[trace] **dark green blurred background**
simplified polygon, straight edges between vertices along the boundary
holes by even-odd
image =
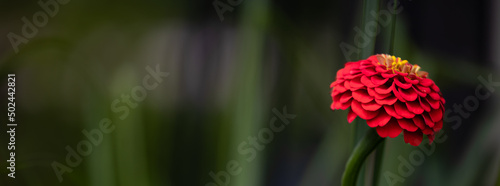
[[[156,0],[90,1],[72,0],[65,4],[58,3],[59,8],[27,43],[19,44],[19,52],[15,51],[8,36],[11,32],[22,36],[23,16],[31,20],[35,13],[43,10],[36,0],[14,1],[1,0],[0,7],[0,64],[2,96],[7,98],[7,73],[16,73],[16,115],[18,125],[16,133],[16,179],[7,178],[8,137],[2,135],[0,152],[2,172],[0,185],[141,186],[153,185],[198,186],[226,185],[217,183],[217,178],[231,186],[281,185],[286,186],[316,186],[339,185],[343,170],[361,128],[346,122],[347,111],[332,111],[329,84],[335,80],[335,73],[349,60],[358,60],[376,53],[388,53],[393,39],[394,54],[421,66],[439,86],[447,102],[446,109],[452,111],[454,105],[463,104],[482,85],[478,77],[500,81],[498,70],[500,60],[500,2],[495,0],[455,1],[406,0],[401,2],[401,12],[397,15],[395,31],[389,26],[380,27],[380,34],[358,53],[347,55],[341,51],[341,43],[356,46],[356,27],[363,29],[372,18],[368,11],[372,9],[387,10],[388,1],[358,1],[241,0],[220,0],[162,1]],[[420,148],[405,144],[402,136],[386,141],[379,185],[420,185],[439,186],[500,185],[500,134],[499,87],[495,86],[490,98],[478,101],[478,107],[465,116],[451,111],[445,120],[442,141],[434,143],[432,152],[423,151],[431,147],[424,142]],[[88,138],[81,131],[97,129],[102,118],[109,118],[116,130],[103,135],[102,143],[92,147],[90,155],[82,157],[81,163],[62,175],[61,183],[52,166],[55,161],[66,165],[67,146],[76,149],[79,142]],[[157,67],[170,74],[141,101],[121,120],[122,112],[113,112],[111,105],[143,83],[143,78],[149,74],[145,67]],[[240,146],[267,130],[274,117],[278,126],[286,126],[282,132],[273,133],[273,138],[260,150],[253,147],[254,153],[240,153]],[[360,180],[371,180],[374,157],[370,157]],[[285,106],[288,113],[297,116],[284,125],[273,109],[282,113]],[[226,179],[227,163],[237,161],[239,173]],[[0,117],[0,131],[6,131],[7,106],[3,106]],[[213,2],[225,10],[221,21]],[[410,163],[413,171],[400,169],[404,162]],[[400,178],[396,184],[391,184],[387,179],[394,181],[395,176]],[[0,98],[0,105],[6,105],[8,100]],[[415,158],[420,153],[424,159]]]

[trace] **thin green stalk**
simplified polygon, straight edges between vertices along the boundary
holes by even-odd
[[[372,186],[378,186],[380,176],[380,172],[382,165],[384,155],[385,141],[384,139],[378,147],[377,147],[376,151],[375,164],[374,169],[372,182]]]
[[[360,169],[368,155],[372,154],[370,153],[385,139],[380,137],[374,129],[370,129],[366,134],[355,147],[347,163],[342,179],[342,186],[355,186]]]
[[[367,0],[363,0],[362,12],[363,14],[362,13],[361,25],[365,25],[366,14],[367,10],[366,5],[367,7]],[[362,58],[363,56],[363,52],[359,52],[358,55],[358,60]],[[360,46],[360,43],[358,43],[357,46]]]
[[[392,14],[392,21],[391,34],[389,44],[390,44],[389,51],[391,55],[394,55],[394,48],[395,36],[396,22],[396,18],[397,18],[396,14]],[[394,0],[394,5],[393,7],[395,13],[397,9],[397,0]]]

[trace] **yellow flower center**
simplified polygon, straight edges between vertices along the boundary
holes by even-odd
[[[419,77],[422,76],[426,76],[427,74],[426,72],[418,71],[420,70],[420,66],[416,65],[411,65],[407,60],[403,60],[399,57],[394,56],[386,54],[380,54],[376,55],[378,59],[378,63],[386,66],[386,68],[392,70],[393,74],[396,71],[404,73],[408,73],[408,75],[415,75]]]
[[[401,60],[401,58],[399,57],[391,56],[392,58],[392,62],[391,67],[392,65],[391,69],[394,70],[399,70],[402,66],[409,62],[406,60]]]

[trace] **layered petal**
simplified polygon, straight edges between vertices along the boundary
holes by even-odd
[[[351,122],[358,116],[351,110],[353,109],[349,109],[348,115],[347,118],[349,123],[353,123]]]
[[[402,116],[397,113],[392,105],[384,105],[384,108],[387,113],[393,117],[397,119],[399,119],[403,118]]]
[[[413,125],[413,120],[411,119],[399,119],[397,120],[399,125],[400,125],[400,127],[408,131],[413,132],[418,130],[419,129],[414,123]]]
[[[363,109],[370,111],[375,111],[382,107],[383,106],[379,104],[374,101],[372,101],[368,103],[363,103],[361,104]]]
[[[384,138],[387,137],[394,138],[398,136],[403,130],[398,124],[396,120],[395,119],[391,119],[385,126],[377,127],[376,130],[379,135],[379,136]]]
[[[351,108],[355,114],[359,116],[361,118],[366,120],[371,119],[377,116],[378,112],[379,111],[368,111],[362,108],[361,103],[358,103],[360,102],[354,100],[351,104]]]
[[[405,143],[408,143],[414,146],[419,146],[423,139],[423,135],[421,131],[410,132],[405,130],[404,133],[404,137]]]
[[[369,95],[367,91],[363,89],[359,89],[361,90],[357,90],[352,93],[352,97],[359,102],[363,103],[367,103],[372,101],[374,99],[373,97]]]
[[[405,102],[406,105],[408,110],[413,113],[416,114],[422,114],[424,111],[424,109],[423,109],[418,101],[411,101],[409,102]]]
[[[397,101],[394,105],[395,111],[396,109],[397,114],[405,118],[412,118],[416,115],[415,114],[409,111],[404,103],[398,102]]]
[[[384,126],[388,123],[391,118],[392,117],[384,112],[380,112],[377,116],[372,119],[368,120],[367,121],[368,126],[372,127],[373,128],[379,126]]]

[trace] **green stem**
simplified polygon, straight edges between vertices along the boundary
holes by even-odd
[[[383,140],[380,145],[376,148],[376,152],[375,163],[374,169],[372,182],[372,186],[378,186],[378,184],[380,176],[380,172],[382,165],[384,155],[385,141],[386,140]]]
[[[389,51],[391,55],[395,55],[394,53],[395,37],[396,21],[396,14],[393,14],[392,17],[391,33],[390,40],[389,45],[390,43]],[[397,9],[397,0],[394,0],[393,10],[396,11]]]
[[[356,184],[358,174],[361,167],[364,161],[369,154],[382,142],[384,138],[382,138],[376,133],[375,129],[370,129],[366,134],[359,142],[356,146],[347,163],[342,179],[342,186],[355,186]]]

